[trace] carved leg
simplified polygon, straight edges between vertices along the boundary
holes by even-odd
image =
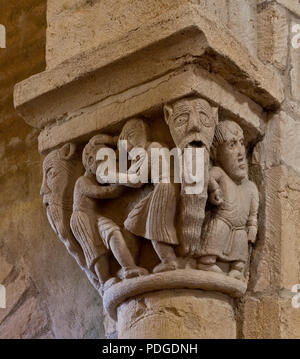
[[[161,263],[154,268],[153,271],[155,273],[163,272],[177,269],[178,268],[178,264],[177,259],[174,248],[171,245],[160,242],[153,240],[152,239],[152,243],[153,247],[161,261]]]
[[[128,248],[121,232],[119,231],[114,231],[109,242],[110,248],[114,256],[121,266],[122,267],[121,274],[121,278],[131,278],[148,274],[148,271],[144,268],[138,267],[135,263],[133,257]]]
[[[104,285],[111,277],[110,269],[109,258],[107,254],[105,254],[101,256],[95,264],[94,269],[95,267],[95,271],[99,279],[101,287],[105,286]]]
[[[198,269],[206,271],[211,271],[219,273],[221,273],[223,272],[220,267],[216,264],[217,258],[217,256],[211,256],[207,255],[209,256],[202,256],[199,260],[197,267]]]
[[[245,263],[240,261],[236,261],[231,264],[231,269],[229,273],[229,276],[236,279],[242,279],[242,275],[244,270],[245,264]]]

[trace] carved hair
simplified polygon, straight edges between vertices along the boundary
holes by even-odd
[[[134,130],[141,129],[143,133],[144,133],[147,140],[149,140],[150,136],[150,130],[149,125],[142,119],[138,118],[135,118],[128,120],[124,126],[123,127],[121,133],[119,137],[119,140],[127,140],[130,131]]]
[[[243,133],[243,131],[241,127],[235,122],[230,120],[226,120],[219,122],[220,123],[216,126],[215,133],[211,149],[211,156],[214,161],[216,160],[217,156],[217,150],[219,146],[229,141],[231,137],[231,135],[236,135],[239,133]]]

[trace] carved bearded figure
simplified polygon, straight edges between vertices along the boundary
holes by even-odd
[[[189,147],[193,149],[200,148],[204,148],[204,188],[201,194],[190,194],[185,188],[192,186],[183,180],[179,202],[179,220],[178,233],[180,240],[180,253],[182,256],[199,257],[200,253],[200,242],[202,227],[205,216],[205,208],[207,200],[208,177],[209,167],[209,152],[213,140],[215,128],[218,121],[218,109],[211,106],[207,101],[197,97],[191,97],[182,99],[170,105],[164,106],[165,119],[168,125],[173,139],[176,146],[182,150]],[[195,156],[195,150],[192,155]]]
[[[68,251],[75,259],[81,268],[84,270],[95,287],[98,288],[99,284],[94,274],[88,270],[82,249],[70,230],[70,218],[72,213],[73,193],[75,182],[80,173],[81,168],[78,164],[78,159],[76,153],[76,147],[72,144],[66,144],[61,148],[53,151],[46,156],[43,165],[43,180],[40,193],[43,199],[43,203],[46,208],[48,220],[52,228],[66,247]]]
[[[215,166],[211,168],[210,172],[209,189],[209,200],[214,206],[204,227],[203,234],[203,238],[199,268],[217,272],[222,272],[221,268],[217,265],[217,261],[226,262],[230,262],[230,269],[229,276],[233,277],[241,280],[245,265],[248,259],[248,242],[253,243],[255,242],[257,231],[257,218],[259,201],[258,192],[255,184],[248,179],[248,169],[246,157],[243,132],[239,125],[232,121],[227,120],[219,123],[217,127],[212,148],[212,156]]]

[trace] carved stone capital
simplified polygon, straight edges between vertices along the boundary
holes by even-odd
[[[266,110],[277,110],[283,100],[283,86],[277,73],[250,56],[247,50],[231,34],[227,28],[200,7],[185,1],[183,5],[167,11],[120,38],[77,54],[73,58],[17,84],[15,91],[15,106],[26,122],[41,131],[39,138],[39,151],[45,155],[43,187],[41,191],[50,223],[61,240],[103,298],[104,307],[111,318],[118,320],[118,309],[138,298],[151,297],[153,293],[167,291],[182,292],[188,296],[198,290],[206,294],[200,300],[207,309],[211,294],[220,305],[220,312],[234,322],[232,298],[238,298],[244,295],[247,289],[252,248],[257,238],[257,220],[259,204],[259,194],[255,184],[248,177],[248,149],[264,135],[266,120]],[[182,150],[191,149],[191,163],[195,163],[198,149],[203,154],[201,192],[186,190],[200,183],[189,183],[185,177],[180,183],[174,183],[173,172],[169,182],[163,174],[158,183],[151,183],[150,161],[152,150],[173,149]],[[122,154],[126,157],[127,172],[120,169]],[[141,170],[147,163],[146,182],[141,181]],[[102,149],[113,156],[107,160],[98,155]],[[140,149],[136,156],[132,156],[132,149]],[[125,150],[122,141],[127,141]],[[158,23],[164,24],[163,31]]]

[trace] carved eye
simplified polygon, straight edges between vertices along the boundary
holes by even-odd
[[[51,179],[52,178],[53,178],[55,173],[53,168],[50,168],[47,172],[47,178]]]
[[[236,140],[232,140],[229,145],[232,150],[235,146],[236,146],[237,142]]]
[[[187,114],[182,114],[178,116],[175,119],[175,123],[176,127],[178,127],[182,126],[187,123],[188,119],[189,119],[189,115]]]
[[[212,127],[212,122],[210,118],[211,117],[208,117],[205,113],[201,112],[200,113],[199,115],[201,123],[205,126],[208,127]]]

